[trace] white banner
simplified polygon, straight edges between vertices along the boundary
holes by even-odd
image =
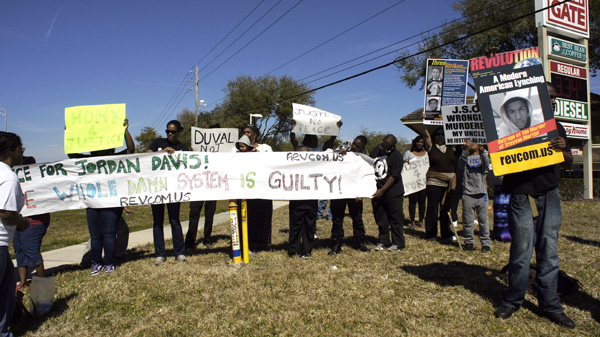
[[[210,129],[198,128],[191,126],[191,146],[193,151],[202,152],[232,152],[232,149],[235,148],[235,142],[239,139],[238,134],[238,129],[232,128],[214,128]]]
[[[446,145],[461,145],[470,140],[477,144],[487,144],[483,121],[481,113],[475,104],[465,104],[467,105],[446,106],[442,107],[442,117],[444,128],[446,143]]]
[[[293,114],[292,118],[296,121],[292,132],[297,133],[320,135],[338,136],[339,132],[339,128],[336,123],[341,120],[341,116],[316,108],[304,105],[293,103]]]
[[[66,160],[58,162],[20,166],[13,169],[20,179],[22,189],[26,196],[26,205],[21,213],[25,216],[72,209],[130,206],[202,200],[252,199],[293,200],[318,199],[337,199],[372,196],[376,189],[373,167],[360,157],[352,153],[346,154],[315,152],[220,153],[178,152],[171,155],[164,153],[148,153]]]
[[[401,174],[404,187],[404,194],[405,196],[422,190],[426,188],[426,175],[429,168],[429,157],[425,155],[418,158],[411,159],[408,163],[404,163],[404,166]]]

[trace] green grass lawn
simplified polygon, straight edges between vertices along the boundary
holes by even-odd
[[[229,228],[226,223],[215,225],[216,244],[212,250],[199,249],[188,252],[188,263],[176,263],[171,256],[161,267],[154,267],[153,245],[149,244],[130,251],[130,260],[120,265],[114,273],[90,277],[88,269],[74,268],[57,274],[56,301],[50,315],[16,326],[15,333],[26,336],[213,336],[267,336],[271,335],[298,336],[574,336],[600,335],[600,228],[596,225],[600,215],[600,203],[596,201],[563,202],[563,221],[559,242],[561,268],[581,281],[583,287],[579,292],[562,298],[566,313],[576,321],[577,329],[569,330],[555,325],[538,315],[536,298],[528,294],[523,308],[506,321],[493,318],[494,307],[505,284],[498,277],[498,272],[508,261],[510,244],[494,242],[490,253],[460,251],[457,247],[424,240],[424,230],[405,229],[407,249],[394,253],[384,251],[363,253],[345,245],[341,255],[328,256],[331,221],[318,221],[318,239],[311,259],[287,258],[287,252],[288,207],[275,210],[273,222],[273,245],[270,251],[256,252],[249,265],[231,264]],[[364,216],[371,249],[376,241],[377,227],[373,220],[370,204],[366,202]],[[131,219],[148,216],[149,210],[137,207]],[[347,217],[345,228],[347,236],[353,231]],[[83,221],[82,213],[66,222]],[[58,213],[52,226],[58,227]]]

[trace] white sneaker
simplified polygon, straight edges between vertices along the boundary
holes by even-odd
[[[385,249],[384,245],[380,243],[378,243],[374,249],[376,251],[380,251]]]
[[[164,263],[165,262],[165,258],[163,257],[157,257],[155,263],[156,266],[158,266]]]
[[[456,236],[452,236],[452,242],[457,242],[457,237]]]
[[[474,221],[474,226],[478,226],[479,224],[478,220],[476,218]]]
[[[186,262],[187,260],[185,255],[178,255],[176,258],[177,262]]]

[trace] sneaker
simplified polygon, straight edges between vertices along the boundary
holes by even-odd
[[[318,238],[316,231],[314,234],[314,239],[317,240]]]
[[[474,221],[474,226],[478,226],[479,224],[478,220],[476,218]]]
[[[311,253],[306,253],[300,256],[302,259],[306,259],[311,258],[312,254],[311,256]]]
[[[103,269],[102,265],[93,263],[95,264],[92,265],[90,276],[95,276],[99,274]]]
[[[482,253],[487,253],[491,251],[491,247],[489,246],[483,246],[481,250]]]
[[[426,239],[428,240],[426,241],[437,241],[438,240],[437,237],[431,237]]]
[[[392,245],[387,249],[391,252],[396,252],[400,250],[400,249],[398,245]]]
[[[103,269],[107,274],[110,273],[114,272],[115,271],[115,267],[112,263],[111,265],[107,265],[103,267]]]
[[[155,263],[156,266],[162,265],[165,261],[166,260],[165,257],[157,257]]]
[[[452,236],[451,240],[452,238],[452,242],[457,242],[457,240],[458,240],[456,236]]]
[[[474,251],[475,249],[473,244],[465,244],[464,249],[466,251]]]
[[[186,262],[187,260],[185,255],[178,255],[176,258],[177,262]]]
[[[380,243],[378,243],[374,249],[376,251],[380,251],[385,249],[384,245]]]

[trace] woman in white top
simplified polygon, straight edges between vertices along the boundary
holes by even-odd
[[[427,195],[426,189],[422,190],[409,195],[409,212],[411,223],[412,229],[421,228],[423,225],[426,207],[426,201]],[[411,149],[405,153],[404,158],[404,162],[410,162],[410,160],[417,158],[425,157],[429,156],[425,150],[425,142],[423,137],[419,135],[413,139]],[[419,221],[415,222],[415,218],[416,208],[417,202],[419,206]]]
[[[0,335],[5,336],[10,336],[11,334],[8,329],[14,311],[15,303],[15,295],[16,285],[14,267],[8,249],[15,231],[25,231],[29,226],[29,220],[21,216],[20,212],[25,203],[25,198],[20,186],[18,178],[11,168],[14,166],[21,165],[24,151],[20,137],[13,133],[4,132],[0,132]]]

